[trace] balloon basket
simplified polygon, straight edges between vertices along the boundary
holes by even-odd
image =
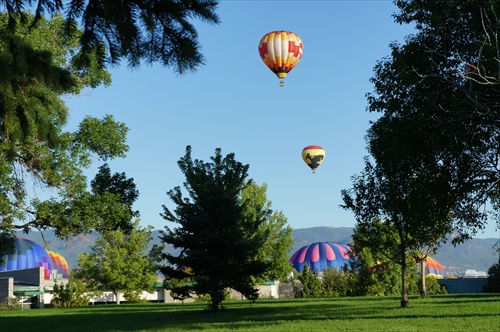
[[[282,80],[280,80],[280,84],[279,82],[280,87],[284,87],[284,81]]]

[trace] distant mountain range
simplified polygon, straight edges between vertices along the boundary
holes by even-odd
[[[473,269],[477,271],[487,271],[490,266],[498,262],[498,254],[493,248],[498,239],[493,238],[483,239],[475,238],[455,247],[449,243],[444,245],[438,249],[438,253],[434,258],[441,264],[448,275],[462,276],[467,269]],[[28,234],[18,232],[18,237],[27,238],[51,250],[59,253],[66,258],[70,269],[77,267],[78,255],[84,252],[90,252],[90,248],[94,243],[97,235],[93,234],[78,236],[73,238],[68,241],[64,241],[57,238],[52,231],[45,231],[43,236],[38,232],[32,232]],[[294,239],[294,243],[293,250],[288,254],[292,255],[298,249],[316,242],[329,242],[348,243],[352,242],[353,228],[312,227],[310,228],[294,229],[292,234]],[[159,235],[161,231],[157,230],[153,232],[153,239],[149,245],[160,244]],[[168,251],[174,250],[167,247]]]

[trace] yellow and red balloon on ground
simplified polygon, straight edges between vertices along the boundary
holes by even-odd
[[[303,43],[298,35],[289,31],[278,30],[278,31],[269,32],[261,38],[258,48],[260,56],[266,65],[280,80],[280,86],[285,86],[283,81],[287,75],[297,64],[301,58],[303,53]]]
[[[443,268],[441,264],[433,258],[431,257],[427,257],[425,266],[426,270],[426,274],[427,276],[431,276],[437,279],[443,279],[445,275],[444,269]]]
[[[305,147],[302,151],[302,157],[305,163],[312,169],[313,173],[315,173],[316,168],[322,163],[325,157],[325,151],[321,146],[317,145],[312,145]]]
[[[68,264],[65,258],[60,254],[56,252],[48,250],[46,250],[50,257],[52,262],[52,270],[57,270],[57,277],[67,279],[69,276],[69,269]]]

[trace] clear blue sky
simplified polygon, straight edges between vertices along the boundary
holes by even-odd
[[[267,194],[274,210],[282,210],[293,229],[318,226],[355,227],[353,214],[340,208],[341,201],[340,190],[351,186],[351,177],[362,170],[366,153],[364,137],[370,122],[378,115],[368,113],[365,94],[374,90],[370,82],[376,61],[390,54],[389,43],[393,41],[403,42],[412,29],[395,24],[391,15],[398,9],[389,1],[253,1],[223,0],[217,9],[222,24],[215,26],[195,21],[206,62],[197,72],[179,76],[169,69],[156,65],[130,70],[125,63],[111,70],[113,82],[110,87],[87,91],[81,95],[67,98],[71,116],[68,130],[73,130],[85,115],[102,116],[110,114],[130,128],[128,139],[130,149],[127,158],[109,162],[112,172],[125,172],[128,177],[133,177],[141,194],[133,208],[140,210],[142,223],[161,230],[167,223],[160,215],[163,203],[173,210],[174,206],[165,193],[176,186],[182,186],[184,178],[176,163],[190,144],[193,158],[209,161],[216,148],[221,148],[223,155],[234,153],[238,161],[250,165],[249,177],[259,184],[268,183]],[[274,30],[289,30],[299,35],[304,43],[303,58],[285,80],[285,87],[279,87],[279,81],[260,59],[258,52],[258,42],[264,34]],[[326,158],[315,174],[301,160],[301,150],[308,145],[321,145],[326,151]],[[477,237],[498,237],[493,226]],[[96,163],[88,174],[92,180],[100,164]]]

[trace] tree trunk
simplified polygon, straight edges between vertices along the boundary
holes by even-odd
[[[406,257],[404,250],[402,253],[402,260],[401,264],[402,270],[402,293],[401,308],[405,308],[409,307],[408,295],[407,290],[407,285],[406,274],[407,270]]]
[[[426,283],[426,271],[425,266],[426,268],[426,263],[425,259],[422,259],[420,263],[421,271],[421,296],[423,297],[427,296]]]
[[[120,304],[120,293],[121,292],[117,291],[112,292],[114,293],[116,301],[116,304]]]
[[[220,300],[219,296],[219,292],[217,289],[211,293],[211,309],[213,312],[217,312],[219,309]]]

